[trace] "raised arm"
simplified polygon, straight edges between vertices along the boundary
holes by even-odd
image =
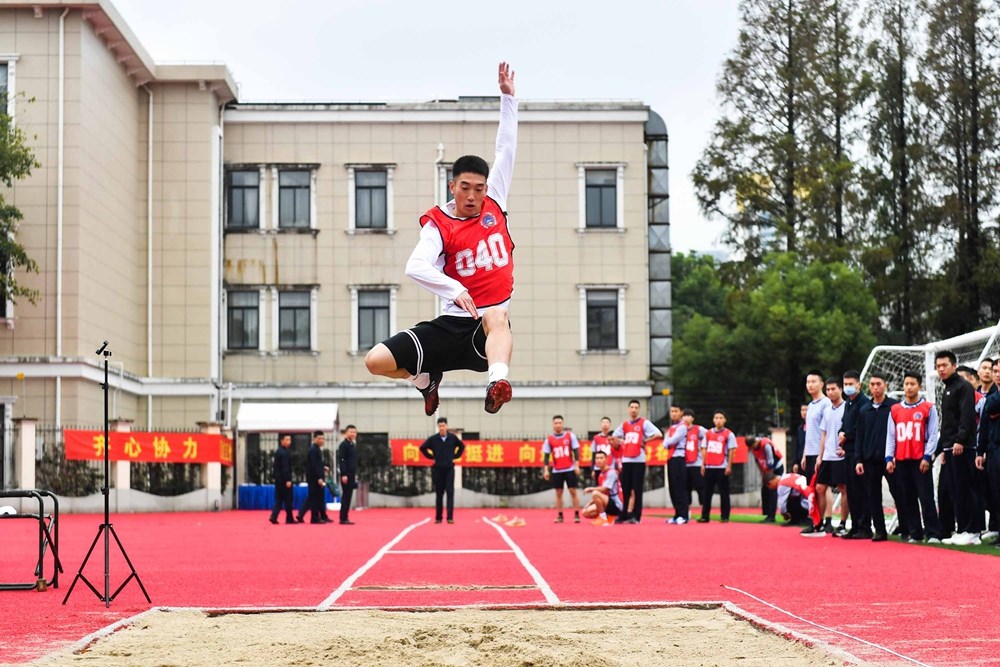
[[[502,61],[499,65],[498,80],[501,96],[500,120],[497,134],[494,161],[488,180],[488,195],[499,203],[506,212],[516,153],[518,115],[518,104],[514,96],[515,92],[514,80],[515,74],[510,68],[510,64]]]

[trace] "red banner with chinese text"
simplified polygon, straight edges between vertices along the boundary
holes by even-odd
[[[465,440],[466,449],[461,458],[455,464],[467,467],[539,467],[543,466],[542,441],[507,441]],[[415,466],[430,466],[433,462],[421,454],[419,448],[423,441],[400,439],[390,439],[392,465]],[[663,442],[659,440],[645,445],[648,465],[667,465],[669,452],[661,446]],[[580,466],[588,467],[592,464],[591,443],[587,441],[580,441]],[[739,436],[733,462],[738,463],[747,461],[747,453],[743,438]]]
[[[222,435],[211,435],[198,433],[141,432],[110,432],[109,460],[115,461],[155,462],[162,463],[203,463],[218,462],[228,466],[233,466],[233,442]],[[104,460],[104,434],[100,431],[81,431],[65,430],[64,436],[66,460]]]

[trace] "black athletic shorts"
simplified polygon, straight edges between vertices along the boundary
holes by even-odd
[[[415,375],[425,372],[432,373],[456,370],[469,370],[484,372],[488,370],[485,348],[486,337],[481,318],[477,318],[443,315],[431,321],[422,322],[409,329],[399,332],[383,342],[393,355],[398,368],[403,368]]]
[[[609,497],[607,505],[605,509],[605,513],[610,516],[619,516],[623,510],[619,508],[614,499],[615,498]]]
[[[838,461],[821,461],[816,483],[828,486],[835,486],[847,483],[847,463],[845,459]]]
[[[570,470],[563,472],[552,472],[551,477],[552,485],[554,489],[562,489],[564,485],[569,488],[576,489],[578,485],[578,479],[575,470]]]

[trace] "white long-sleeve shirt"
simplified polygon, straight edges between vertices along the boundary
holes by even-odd
[[[418,242],[406,264],[405,273],[414,282],[445,300],[444,314],[448,315],[470,317],[469,313],[454,303],[454,299],[467,290],[462,284],[444,273],[445,256],[441,235],[434,221],[429,221],[421,229]],[[512,179],[517,143],[517,100],[511,95],[501,94],[500,119],[496,141],[494,164],[487,180],[487,195],[498,203],[505,212]],[[455,217],[456,208],[453,199],[443,207],[450,216]],[[510,299],[494,307],[508,308]],[[480,307],[479,315],[486,309]]]

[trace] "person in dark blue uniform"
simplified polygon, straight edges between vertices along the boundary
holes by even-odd
[[[432,479],[435,492],[435,523],[440,524],[442,521],[444,497],[447,496],[447,523],[454,524],[454,494],[455,460],[460,458],[465,448],[464,443],[453,433],[449,432],[447,419],[442,417],[437,420],[438,432],[426,439],[420,448],[421,453],[427,458],[432,460]]]

